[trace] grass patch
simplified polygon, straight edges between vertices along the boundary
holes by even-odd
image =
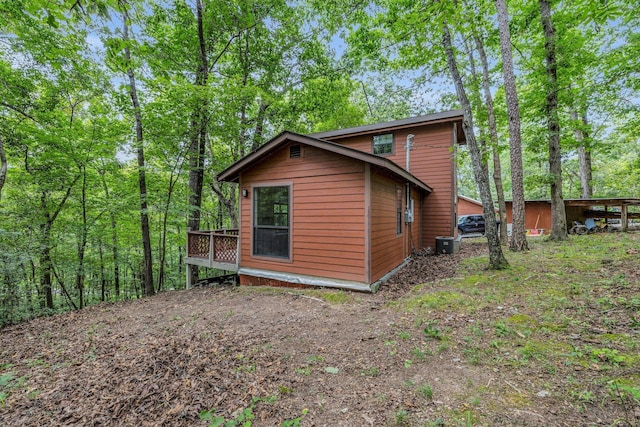
[[[436,352],[448,352],[447,357],[458,358],[468,365],[493,367],[495,373],[505,373],[510,385],[503,381],[498,400],[491,403],[536,413],[537,392],[552,389],[556,395],[570,396],[574,411],[582,413],[593,405],[604,407],[616,402],[627,410],[640,407],[640,377],[636,374],[640,363],[640,341],[637,337],[640,330],[640,285],[637,267],[640,263],[640,233],[620,233],[572,237],[568,242],[552,243],[539,239],[529,239],[530,251],[516,253],[504,251],[511,267],[503,271],[487,270],[487,256],[469,258],[459,263],[457,277],[417,287],[410,296],[400,301],[398,305],[416,314],[418,319],[433,318],[418,325],[424,331],[425,343],[433,345],[440,341],[445,330],[449,345]],[[533,389],[524,388],[515,380],[524,367],[536,384]],[[466,422],[463,416],[478,413],[471,411],[447,417],[450,422]],[[422,355],[424,347],[414,348],[414,356]]]
[[[360,370],[360,375],[362,376],[373,377],[377,377],[380,373],[378,368],[374,366],[371,367],[363,369]]]
[[[554,358],[560,358],[564,359],[565,355],[570,355],[573,350],[570,344],[556,341],[557,340],[549,340],[545,341],[532,339],[527,341],[522,347],[518,349],[518,353],[527,359],[534,359],[540,361],[545,361]]]
[[[446,310],[460,310],[469,306],[469,297],[459,292],[447,291],[437,291],[434,292],[414,297],[406,301],[405,307],[415,309]]]
[[[0,373],[0,406],[4,407],[6,400],[14,390],[18,388],[23,387],[26,381],[26,377],[17,377],[14,372],[10,371],[5,371]]]
[[[334,304],[344,304],[352,301],[353,297],[353,293],[341,290],[327,289],[312,289],[296,292],[296,294],[303,296],[307,296],[321,299],[329,303]]]
[[[298,289],[262,286],[257,286],[245,287],[241,286],[233,290],[242,294],[253,295],[257,294],[270,296],[283,295],[285,294],[294,295],[305,298],[319,299],[328,303],[335,304],[345,304],[353,301],[356,297],[354,293],[338,289],[325,288],[323,289]]]

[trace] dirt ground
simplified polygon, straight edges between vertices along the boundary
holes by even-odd
[[[189,290],[168,292],[142,300],[106,304],[0,329],[0,426],[62,425],[193,426],[209,424],[198,417],[203,410],[228,421],[254,417],[253,426],[296,425],[308,426],[469,425],[613,425],[618,414],[601,409],[580,413],[570,410],[561,396],[547,396],[529,372],[468,363],[456,342],[456,325],[467,325],[475,320],[461,315],[432,315],[443,325],[450,325],[452,340],[446,347],[438,342],[437,333],[425,338],[425,325],[393,303],[415,284],[455,275],[459,260],[486,250],[482,245],[463,245],[459,255],[421,256],[373,295],[331,291],[306,291],[262,288],[202,287]],[[504,395],[517,399],[521,395],[540,396],[528,410],[504,400]],[[483,396],[473,395],[481,387]]]

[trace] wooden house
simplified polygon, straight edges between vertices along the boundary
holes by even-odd
[[[458,208],[457,210],[458,216],[467,215],[479,214],[483,214],[483,209],[482,202],[462,195],[458,195]]]
[[[237,271],[241,285],[316,286],[335,287],[372,292],[391,274],[406,262],[413,251],[435,246],[436,236],[456,236],[456,180],[454,156],[456,144],[463,141],[460,110],[310,135],[283,132],[219,174],[219,181],[238,183],[240,226],[238,231],[189,232],[186,263]],[[407,156],[406,145],[411,147]]]

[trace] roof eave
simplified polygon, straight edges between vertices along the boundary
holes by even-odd
[[[433,191],[431,187],[390,160],[368,153],[331,142],[291,132],[286,131],[281,133],[271,140],[224,170],[218,175],[217,180],[221,182],[239,182],[240,172],[255,163],[264,160],[264,156],[278,149],[286,141],[296,142],[323,149],[331,147],[330,151],[386,169],[394,173],[409,182],[429,193]]]
[[[453,110],[445,112],[437,113],[421,116],[398,120],[372,124],[343,129],[317,133],[309,134],[310,137],[324,139],[338,139],[368,134],[374,134],[383,131],[392,131],[426,125],[431,125],[446,122],[458,121],[463,119],[463,114],[462,110]]]
[[[277,149],[281,142],[286,139],[289,132],[284,131],[279,134],[270,141],[254,150],[219,173],[216,179],[220,182],[238,182],[239,180],[240,171],[252,164],[252,163],[263,160],[263,156]]]

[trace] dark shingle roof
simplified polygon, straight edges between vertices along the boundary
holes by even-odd
[[[451,121],[451,119],[462,119],[463,114],[462,110],[453,110],[442,112],[415,117],[379,123],[372,124],[349,128],[324,132],[309,134],[310,137],[325,139],[330,139],[350,136],[357,134],[375,133],[383,130],[388,131],[409,127],[414,127],[417,125],[427,124],[437,122]]]

